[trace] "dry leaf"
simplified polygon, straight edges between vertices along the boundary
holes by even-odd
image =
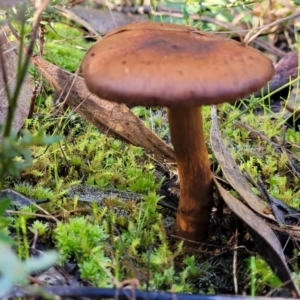
[[[264,220],[258,216],[239,200],[234,197],[220,185],[214,177],[214,182],[223,200],[236,216],[238,217],[247,225],[248,229],[262,256],[270,266],[273,271],[283,283],[290,291],[295,298],[299,298],[300,294],[296,283],[293,281],[291,273],[286,263],[285,258],[280,243],[272,230]]]
[[[210,133],[210,138],[213,151],[216,158],[219,163],[225,177],[230,184],[241,196],[246,203],[255,211],[259,214],[264,217],[276,221],[273,215],[268,214],[265,212],[266,206],[263,201],[263,200],[253,193],[248,184],[246,180],[239,170],[238,166],[231,156],[229,152],[224,144],[219,131],[218,127],[216,111],[215,107],[212,107],[211,115],[212,117],[212,125]]]
[[[300,293],[294,281],[293,281],[291,273],[286,263],[283,251],[281,245],[273,231],[265,221],[240,201],[234,197],[219,184],[215,178],[214,179],[215,184],[223,200],[236,216],[240,218],[247,226],[251,235],[257,246],[262,256],[270,266],[274,272],[291,292],[294,297],[299,297]],[[260,199],[252,192],[243,176],[240,172],[235,162],[228,151],[221,137],[217,121],[216,107],[213,105],[211,114],[212,116],[212,126],[210,136],[213,151],[219,163],[224,175],[228,181],[247,203],[252,209],[265,217],[274,219],[274,217],[265,213],[265,206],[262,204]]]
[[[103,132],[114,137],[124,140],[136,146],[143,147],[145,151],[154,154],[157,158],[164,159],[171,161],[175,161],[174,153],[171,147],[145,126],[143,122],[133,114],[131,110],[125,105],[105,100],[98,97],[90,93],[86,87],[84,79],[68,72],[36,56],[31,59],[33,63],[42,74],[45,79],[51,84],[57,93],[63,93],[64,98],[67,95],[65,100],[68,105]]]
[[[2,53],[4,57],[5,65],[5,69],[7,76],[9,88],[12,94],[14,90],[16,85],[16,77],[18,57],[17,51],[18,45],[14,43],[8,42],[6,37],[2,28],[0,26],[0,45]],[[16,110],[14,116],[12,125],[12,129],[15,133],[19,131],[23,125],[27,117],[29,112],[31,99],[33,91],[33,87],[29,79],[25,77],[19,96]],[[2,67],[0,64],[0,124],[4,124],[6,120],[7,111],[8,105],[8,101],[5,90],[5,87],[2,74]]]

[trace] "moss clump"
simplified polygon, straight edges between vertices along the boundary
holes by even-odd
[[[79,66],[81,61],[87,50],[91,44],[83,40],[82,32],[70,24],[55,23],[52,25],[46,25],[45,45],[44,50],[45,59],[62,68],[71,72],[75,72]]]

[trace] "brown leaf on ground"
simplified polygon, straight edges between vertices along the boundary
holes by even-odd
[[[292,279],[292,275],[286,263],[284,254],[281,247],[280,243],[272,230],[264,220],[258,216],[239,200],[234,197],[220,185],[216,179],[214,178],[215,185],[223,200],[236,216],[238,217],[247,225],[248,229],[262,256],[270,266],[273,271],[283,283],[283,285],[287,287],[295,298],[299,298],[300,294],[297,285]]]
[[[283,283],[291,292],[293,296],[298,298],[300,297],[300,293],[296,284],[293,280],[291,273],[287,265],[281,245],[273,231],[267,223],[244,204],[233,196],[221,186],[214,177],[214,182],[221,197],[234,214],[245,223],[252,237],[258,248],[260,253]],[[245,179],[226,147],[221,137],[218,125],[215,105],[212,109],[212,126],[210,136],[213,151],[219,163],[225,177],[232,186],[240,195],[247,204],[256,212],[266,218],[270,218],[274,220],[274,216],[266,213],[265,207],[260,199],[252,192]]]
[[[146,152],[154,154],[157,158],[170,161],[175,161],[174,153],[171,147],[145,126],[143,122],[133,114],[131,110],[125,105],[101,99],[90,93],[87,89],[83,78],[70,73],[46,61],[39,57],[35,56],[32,61],[37,68],[42,74],[45,79],[51,84],[57,93],[63,93],[62,99],[72,108],[104,133],[128,142],[136,146],[144,148]]]
[[[4,58],[5,64],[5,70],[10,91],[13,92],[16,86],[17,67],[18,59],[18,55],[16,50],[18,49],[18,45],[7,40],[6,36],[1,27],[0,28],[0,49]],[[18,102],[13,121],[12,126],[12,130],[17,133],[22,127],[27,117],[29,112],[31,99],[33,91],[33,87],[29,79],[25,77],[18,100]],[[2,74],[2,67],[0,64],[0,124],[4,124],[6,120],[7,111],[8,107],[8,101],[7,96],[5,90],[5,85]]]
[[[220,132],[218,128],[217,117],[214,106],[212,109],[212,124],[210,134],[210,138],[213,151],[216,158],[222,170],[225,177],[230,184],[240,195],[247,204],[256,212],[262,216],[268,219],[275,220],[274,216],[266,213],[266,206],[263,201],[263,200],[253,193],[248,184],[246,180],[239,170],[238,166],[231,156],[224,143],[220,135]]]

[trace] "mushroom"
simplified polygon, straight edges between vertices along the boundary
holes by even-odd
[[[201,106],[235,101],[261,88],[271,79],[274,72],[272,62],[258,51],[241,43],[202,32],[185,26],[177,25],[153,23],[134,23],[120,27],[106,35],[87,52],[82,64],[82,72],[88,89],[93,93],[105,99],[130,105],[159,106],[167,107],[171,138],[175,153],[180,183],[180,197],[175,226],[175,234],[189,243],[202,242],[206,240],[213,201],[213,191],[212,174],[202,126]]]

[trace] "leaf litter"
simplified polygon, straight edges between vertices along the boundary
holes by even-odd
[[[265,207],[261,199],[256,196],[251,190],[244,177],[239,170],[238,166],[232,158],[221,137],[218,126],[216,108],[214,105],[211,110],[212,122],[210,137],[211,143],[214,154],[222,170],[225,177],[229,183],[239,194],[247,205],[233,196],[220,185],[215,178],[214,181],[218,191],[226,204],[230,208],[234,214],[244,222],[249,230],[262,256],[269,264],[274,272],[290,290],[294,297],[300,297],[300,293],[297,285],[294,280],[285,260],[285,257],[280,243],[277,237],[266,221],[255,214],[252,210],[267,219],[275,220],[274,216],[265,213]]]

